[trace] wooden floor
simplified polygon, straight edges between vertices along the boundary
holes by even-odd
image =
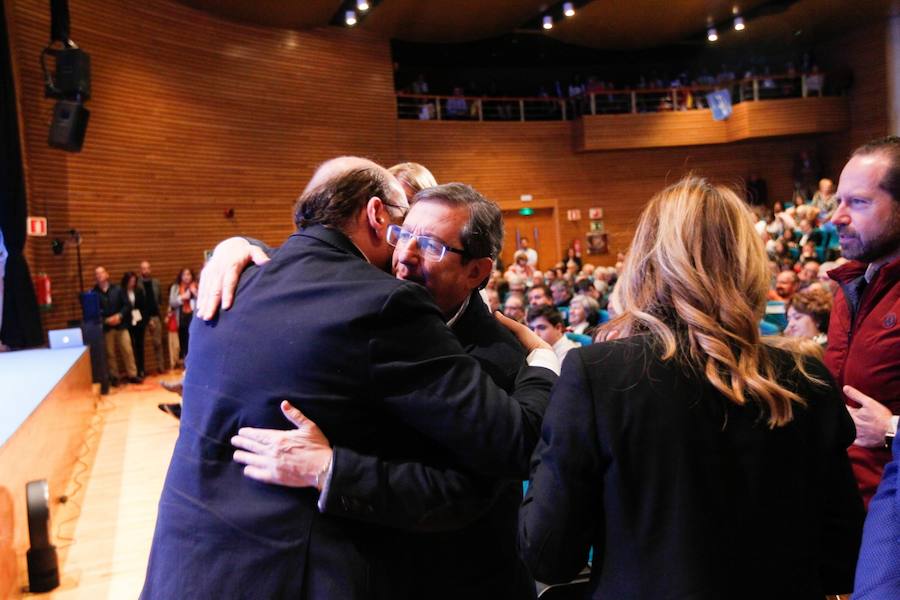
[[[84,454],[86,467],[76,469],[75,479],[84,483],[79,492],[77,481],[72,481],[67,491],[73,498],[64,505],[56,522],[52,523],[55,543],[59,549],[61,585],[51,593],[28,595],[34,597],[72,600],[133,599],[138,597],[143,582],[156,515],[159,496],[178,430],[178,421],[157,409],[158,403],[178,401],[177,396],[160,388],[157,377],[150,377],[142,385],[131,385],[116,389],[103,398]],[[177,375],[169,374],[165,379],[175,379]]]

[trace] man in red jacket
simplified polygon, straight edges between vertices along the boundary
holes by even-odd
[[[900,405],[900,239],[900,137],[892,136],[870,142],[857,149],[841,173],[837,196],[838,207],[830,219],[839,232],[842,254],[851,261],[829,272],[829,277],[839,284],[831,314],[825,362],[843,391],[857,430],[857,439],[848,451],[861,494],[867,506],[879,483],[885,464],[891,460],[890,444],[896,431]]]

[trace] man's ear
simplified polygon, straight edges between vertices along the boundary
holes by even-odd
[[[467,266],[468,270],[467,274],[468,284],[472,287],[483,288],[490,276],[493,269],[493,260],[489,257],[472,259]]]
[[[390,220],[387,213],[387,210],[382,200],[378,196],[373,196],[368,201],[366,205],[366,217],[367,223],[374,237],[380,239],[384,238],[385,231],[390,224]]]

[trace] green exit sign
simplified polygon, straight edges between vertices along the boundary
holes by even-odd
[[[520,208],[518,211],[519,214],[523,216],[529,216],[533,215],[534,211],[532,208],[526,207],[524,208]]]

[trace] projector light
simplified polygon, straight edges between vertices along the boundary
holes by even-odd
[[[565,2],[563,5],[563,12],[566,17],[571,17],[575,15],[575,10],[572,2]]]
[[[345,24],[352,27],[357,23],[357,19],[356,12],[352,10],[348,10],[345,14]]]
[[[546,14],[543,18],[543,29],[548,30],[552,29],[553,25],[553,20],[551,16]]]
[[[745,29],[745,25],[744,20],[741,16],[737,16],[734,20],[734,29],[737,31],[742,31]]]
[[[356,6],[359,11],[364,12],[368,10],[370,6],[367,0],[357,0]]]
[[[710,42],[714,42],[718,40],[718,36],[717,31],[715,27],[710,27],[708,30],[707,34],[707,38]]]

